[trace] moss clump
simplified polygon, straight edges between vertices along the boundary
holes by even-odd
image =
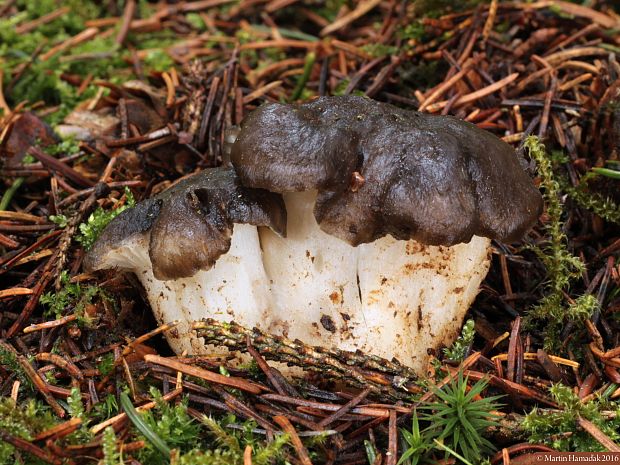
[[[101,233],[109,223],[121,213],[127,209],[135,206],[135,200],[130,190],[126,188],[125,193],[126,200],[125,204],[113,210],[107,211],[99,207],[91,214],[85,223],[80,224],[79,229],[79,234],[76,240],[83,245],[86,250],[89,250]]]
[[[580,428],[579,423],[580,417],[591,422],[596,426],[613,441],[617,442],[620,438],[620,404],[600,398],[584,403],[578,397],[569,387],[558,384],[550,388],[550,393],[562,410],[556,412],[542,411],[535,409],[527,415],[522,425],[524,430],[528,433],[530,442],[546,444],[559,451],[592,452],[607,451],[600,443],[588,433]]]
[[[590,184],[600,176],[605,176],[616,179],[600,169],[595,168],[583,176],[580,180],[579,184],[575,187],[569,184],[566,179],[562,184],[563,189],[578,206],[587,210],[597,215],[606,221],[613,223],[620,224],[620,206],[610,198],[605,196],[600,193],[590,191]],[[614,172],[619,173],[614,170],[607,170]]]
[[[27,440],[31,440],[38,434],[52,427],[57,423],[49,409],[32,399],[18,406],[11,398],[0,398],[0,430],[1,430],[15,437]],[[0,441],[0,465],[11,465],[17,463],[17,459],[14,454],[15,450],[14,446],[4,441]],[[33,465],[37,465],[45,463],[33,457],[27,456],[26,463]]]
[[[524,323],[530,327],[545,327],[545,348],[555,351],[562,347],[560,333],[567,323],[583,321],[589,318],[598,307],[598,303],[593,296],[587,295],[579,297],[568,305],[565,304],[565,293],[573,280],[581,276],[584,270],[584,265],[579,258],[573,255],[568,248],[568,241],[563,229],[563,205],[561,201],[561,186],[554,173],[552,159],[547,153],[545,148],[536,137],[531,136],[526,139],[525,146],[532,158],[536,161],[543,195],[547,209],[547,220],[543,227],[547,240],[545,244],[532,247],[547,271],[547,280],[544,286],[545,295],[536,306],[531,309]]]
[[[71,283],[67,272],[63,271],[61,275],[61,280],[62,288],[57,292],[48,292],[41,297],[40,303],[48,307],[44,314],[48,317],[52,316],[58,319],[65,315],[68,309],[72,309],[73,313],[77,316],[77,323],[82,326],[89,327],[93,324],[92,318],[87,312],[87,307],[91,305],[96,299],[104,299],[111,301],[109,295],[100,287],[91,285],[83,286],[78,283]]]
[[[475,323],[473,319],[469,319],[465,323],[462,329],[461,334],[451,346],[444,349],[445,358],[450,361],[457,362],[463,361],[470,349],[475,336]]]

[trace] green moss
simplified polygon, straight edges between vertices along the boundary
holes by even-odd
[[[285,446],[289,445],[289,436],[285,434],[279,434],[272,442],[264,443],[259,446],[254,446],[255,455],[253,457],[253,463],[260,465],[269,465],[275,462],[283,462],[281,460]],[[310,452],[311,456],[313,453],[311,450]]]
[[[544,284],[545,295],[528,313],[525,322],[528,327],[545,326],[545,346],[548,350],[557,351],[563,346],[559,336],[567,323],[580,323],[590,318],[595,311],[599,310],[599,303],[593,295],[584,295],[574,298],[567,304],[565,298],[573,282],[583,274],[584,266],[580,259],[572,254],[569,250],[566,236],[563,231],[563,219],[564,209],[561,199],[565,193],[580,206],[589,210],[610,222],[620,223],[620,210],[614,202],[597,193],[589,193],[589,183],[600,174],[593,172],[584,175],[576,188],[569,184],[567,177],[557,174],[558,167],[567,162],[566,156],[558,150],[548,153],[536,137],[529,137],[525,144],[531,157],[536,161],[543,194],[547,209],[547,221],[544,226],[546,241],[543,245],[532,247],[547,270],[547,280]]]
[[[149,392],[156,402],[156,408],[139,414],[146,427],[154,433],[155,437],[161,438],[170,449],[178,449],[183,453],[188,452],[196,446],[200,431],[199,424],[188,415],[187,408],[187,400],[175,405],[170,405],[163,400],[161,393],[153,386]],[[162,454],[156,443],[147,439],[146,446],[140,450],[138,456],[140,463],[157,464],[164,464],[169,461]]]
[[[333,92],[333,95],[337,96],[344,95],[344,93],[349,84],[350,80],[345,78],[339,82]]]
[[[346,4],[351,3],[346,0],[325,0],[320,7],[316,8],[316,13],[328,20],[330,22],[334,22],[341,8]]]
[[[170,57],[163,49],[155,49],[149,50],[143,61],[147,68],[153,71],[162,72],[169,69],[174,65],[174,61]]]
[[[105,420],[119,413],[119,408],[117,400],[115,396],[109,393],[105,398],[98,403],[94,405],[93,409],[91,412],[91,418],[93,422],[100,422]]]
[[[236,454],[229,450],[223,450],[219,449],[202,451],[196,449],[184,454],[174,461],[174,465],[233,465],[241,463],[239,458]]]
[[[0,366],[9,373],[15,374],[17,378],[21,383],[21,385],[30,390],[34,389],[33,383],[27,375],[18,360],[16,353],[7,346],[0,344]]]
[[[40,299],[40,303],[48,307],[43,316],[59,318],[67,314],[67,311],[71,309],[76,316],[78,325],[85,327],[89,327],[93,324],[92,317],[87,314],[86,309],[90,305],[97,299],[112,300],[108,294],[100,287],[91,285],[83,286],[78,283],[71,283],[67,271],[62,271],[61,277],[62,288],[56,292],[49,292],[43,295]]]
[[[195,29],[202,32],[206,30],[206,25],[204,21],[200,15],[196,13],[189,13],[186,15],[186,19],[191,26]]]
[[[587,402],[581,402],[577,395],[569,387],[558,384],[550,388],[550,393],[559,406],[561,410],[554,412],[535,409],[527,415],[522,425],[524,430],[528,433],[530,442],[547,444],[557,450],[562,451],[588,452],[593,451],[607,451],[604,447],[588,433],[581,429],[578,423],[579,416],[586,419],[595,425],[614,442],[620,441],[620,405],[616,402],[608,402],[605,398],[600,398]],[[603,415],[603,411],[608,411],[611,415]]]
[[[138,16],[141,18],[148,18],[152,16],[154,14],[155,10],[154,5],[149,2],[149,0],[138,0],[137,4]]]
[[[125,188],[126,203],[120,207],[113,210],[107,211],[99,207],[91,214],[85,223],[80,224],[79,229],[80,234],[76,238],[77,242],[83,245],[86,250],[90,249],[105,227],[115,218],[121,213],[127,209],[135,206],[135,200],[131,191],[127,188]]]
[[[50,155],[55,156],[63,155],[62,156],[72,155],[76,154],[80,152],[80,142],[73,137],[74,136],[70,136],[56,144],[50,145],[45,147],[41,147],[44,151]]]
[[[573,280],[581,276],[584,270],[584,266],[580,259],[572,254],[568,248],[567,238],[563,231],[563,210],[561,185],[556,176],[553,167],[561,158],[561,153],[548,155],[545,148],[536,137],[531,136],[526,139],[525,146],[532,158],[536,161],[548,218],[544,228],[546,243],[532,248],[547,270],[547,280],[544,285],[545,295],[534,308],[529,311],[525,321],[528,327],[545,326],[545,348],[555,351],[561,347],[560,333],[568,322],[582,321],[590,317],[598,304],[592,296],[583,296],[576,299],[574,304],[564,305],[564,295]]]
[[[269,465],[273,463],[281,463],[282,453],[289,440],[288,435],[284,434],[277,435],[273,441],[269,443],[255,437],[252,431],[256,428],[256,424],[252,421],[248,421],[243,424],[243,430],[238,433],[229,432],[223,425],[227,425],[236,422],[236,418],[232,415],[228,415],[219,421],[211,417],[204,416],[202,422],[208,429],[215,440],[217,447],[212,453],[226,454],[232,460],[228,463],[232,465],[243,465],[243,452],[248,445],[252,448],[253,452],[252,459],[253,464],[260,465]]]
[[[549,287],[553,294],[560,294],[568,286],[572,279],[579,277],[584,270],[584,265],[579,259],[568,251],[566,236],[563,231],[563,205],[561,201],[562,191],[554,173],[551,158],[547,156],[545,148],[536,137],[530,136],[525,143],[531,157],[536,161],[545,203],[547,207],[547,221],[544,228],[549,240],[548,246],[536,250],[547,270],[549,277]]]
[[[70,395],[67,399],[68,410],[71,418],[83,420],[86,418],[84,406],[82,402],[80,390],[76,388],[72,388]]]
[[[93,435],[90,430],[89,426],[93,419],[91,412],[87,412],[83,403],[81,391],[77,388],[73,387],[66,401],[66,409],[72,419],[77,419],[81,420],[79,428],[68,436],[67,435],[66,442],[73,444],[82,444],[92,441]]]
[[[106,376],[112,372],[114,368],[114,355],[111,353],[107,353],[109,354],[104,355],[101,359],[97,364],[97,368],[101,374],[101,375]]]
[[[455,342],[449,347],[444,349],[444,354],[446,359],[455,362],[461,362],[467,354],[473,342],[475,334],[475,330],[474,329],[475,323],[473,319],[467,320],[462,329],[461,334]]]
[[[116,442],[116,436],[113,428],[110,426],[104,430],[102,441],[103,459],[103,465],[118,465],[120,461],[120,455],[118,452]]]
[[[445,14],[452,12],[459,11],[474,7],[479,4],[481,0],[416,0],[413,2],[413,17],[398,30],[398,34],[404,41],[412,41],[414,46],[420,43],[423,43],[431,39],[428,35],[424,19],[427,18],[438,18]],[[448,30],[444,38],[451,36],[452,32]],[[404,46],[409,48],[409,44]]]
[[[79,103],[95,96],[99,88],[94,84],[90,85],[78,96],[76,87],[61,79],[63,73],[83,76],[92,75],[96,78],[113,82],[130,79],[133,73],[126,61],[128,53],[116,45],[115,35],[98,35],[42,62],[41,56],[53,47],[85,30],[85,20],[109,15],[105,5],[101,2],[69,0],[60,3],[55,0],[17,1],[18,13],[8,18],[0,18],[0,67],[4,72],[4,89],[9,105],[13,106],[21,102],[32,103],[42,101],[48,106],[58,107],[56,111],[46,116],[44,120],[53,125],[58,124]],[[162,48],[177,41],[172,31],[139,36],[140,47],[157,49],[148,55],[144,63],[146,70],[162,71],[174,64]],[[69,12],[27,33],[18,34],[15,30],[16,26],[57,10],[61,6],[70,7]],[[24,65],[28,65],[16,82],[12,83],[13,73],[17,68]],[[152,8],[140,1],[139,6],[143,10]],[[129,33],[127,41],[131,42],[135,38]]]
[[[609,222],[620,224],[620,206],[616,204],[613,200],[598,193],[593,193],[589,191],[589,184],[600,175],[608,175],[603,172],[598,171],[594,170],[581,178],[578,186],[574,187],[564,180],[563,185],[565,191],[576,204],[597,215]],[[616,173],[620,173],[615,170],[608,170]]]
[[[389,56],[398,53],[398,47],[377,43],[371,43],[373,44],[368,44],[361,47],[361,49],[367,53],[374,58],[381,57]]]
[[[10,398],[0,398],[0,429],[16,437],[27,440],[31,440],[38,434],[54,426],[57,422],[48,408],[34,400],[30,400],[18,405]],[[0,465],[10,465],[18,463],[14,454],[15,450],[13,446],[6,442],[0,441]],[[30,465],[37,465],[45,463],[27,455],[26,462]]]
[[[126,67],[126,63],[124,60],[125,54],[121,48],[116,44],[114,35],[106,37],[95,37],[73,48],[70,55],[66,56],[62,62],[63,66],[67,68],[67,72],[84,76],[91,74],[95,76],[106,77],[111,76],[117,69]]]
[[[36,2],[26,1],[16,3],[20,13],[5,19],[0,19],[0,66],[4,71],[4,85],[5,91],[10,84],[13,71],[19,66],[30,63],[26,70],[6,95],[9,104],[13,105],[25,101],[32,103],[43,100],[47,105],[55,106],[60,105],[58,112],[60,116],[55,115],[46,119],[53,123],[59,121],[77,102],[93,96],[95,91],[90,89],[78,96],[75,88],[60,79],[62,72],[76,72],[75,66],[70,63],[61,62],[58,55],[42,62],[38,56],[31,64],[33,54],[39,49],[43,53],[52,47],[74,36],[85,29],[85,19],[97,17],[103,10],[93,2],[81,2],[70,0],[61,4],[70,8],[70,13],[61,16],[52,21],[42,25],[30,32],[18,34],[14,27],[59,9],[59,3],[53,0],[41,0]],[[95,46],[99,42],[95,39],[75,48],[74,53]],[[99,66],[102,61],[94,61],[85,66],[84,74]],[[101,49],[106,46],[110,46],[101,44]]]
[[[422,41],[426,36],[426,28],[421,20],[417,19],[409,23],[399,30],[398,34],[402,39],[415,41],[416,43]]]
[[[345,95],[345,92],[347,88],[350,83],[350,80],[345,78],[339,82],[333,92],[333,95],[337,96],[341,95]],[[364,92],[358,89],[356,89],[351,92],[351,95],[365,96]]]

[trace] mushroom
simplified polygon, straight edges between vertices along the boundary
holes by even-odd
[[[305,105],[266,104],[245,117],[228,149],[237,180],[230,167],[211,170],[187,179],[162,195],[120,215],[104,233],[86,259],[88,269],[118,267],[136,271],[148,291],[151,304],[160,320],[183,319],[180,333],[187,333],[189,320],[211,317],[251,326],[318,346],[360,351],[401,362],[423,373],[430,352],[454,339],[489,267],[490,240],[514,241],[536,221],[543,204],[512,147],[492,135],[456,118],[425,115],[360,97],[323,97]],[[206,350],[195,337],[187,344],[168,335],[174,349],[200,353]]]
[[[162,324],[177,320],[179,325],[167,333],[168,342],[177,353],[204,353],[205,347],[191,329],[191,322],[206,317],[235,321],[250,327],[259,325],[271,307],[268,279],[264,271],[256,226],[264,226],[278,235],[285,234],[286,214],[281,196],[259,189],[246,188],[240,185],[232,168],[216,168],[206,170],[182,180],[159,195],[141,202],[121,214],[108,225],[86,257],[84,266],[87,270],[116,269],[134,272],[143,285],[157,320]]]
[[[458,334],[465,314],[489,268],[490,240],[512,241],[520,238],[537,219],[542,209],[542,197],[533,185],[512,147],[489,133],[453,117],[439,117],[400,109],[359,96],[323,97],[303,105],[272,104],[260,107],[246,118],[231,149],[231,160],[243,184],[283,194],[288,215],[287,238],[281,238],[266,230],[259,230],[265,270],[271,281],[276,315],[282,315],[278,330],[289,337],[347,350],[360,350],[389,359],[393,357],[419,371],[426,365],[428,351],[451,342]]]

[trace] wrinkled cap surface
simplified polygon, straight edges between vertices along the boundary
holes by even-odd
[[[471,124],[449,116],[435,116],[406,110],[358,96],[322,97],[308,104],[269,104],[260,107],[245,118],[231,152],[231,160],[243,184],[280,193],[310,190],[319,191],[314,212],[321,229],[354,245],[370,242],[388,234],[402,240],[413,239],[432,245],[451,245],[468,241],[475,235],[506,241],[518,240],[533,224],[542,210],[542,199],[512,147],[491,134]]]
[[[269,227],[279,234],[284,236],[286,227],[286,212],[281,196],[261,189],[246,188],[241,186],[233,168],[217,168],[205,170],[185,179],[153,198],[141,202],[133,208],[123,212],[109,224],[86,257],[85,268],[92,270],[105,268],[105,257],[127,238],[150,231],[149,254],[155,278],[165,280],[191,276],[201,269],[208,269],[214,264],[218,257],[229,250],[234,222]]]

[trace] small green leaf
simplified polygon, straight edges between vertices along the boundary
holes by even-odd
[[[61,214],[57,215],[51,215],[49,216],[49,220],[61,228],[65,228],[66,227],[68,223],[68,219],[65,215]]]
[[[159,450],[164,457],[169,458],[171,450],[167,445],[143,420],[133,405],[127,393],[123,392],[120,396],[121,405],[130,420],[149,442]]]
[[[591,169],[594,173],[608,177],[614,179],[620,179],[620,171],[612,169],[605,168],[599,167],[595,167]]]
[[[436,439],[433,439],[433,440],[437,446],[441,449],[451,454],[460,460],[466,465],[472,465],[472,463],[470,462],[453,450],[446,446]]]
[[[368,440],[364,440],[364,446],[366,453],[369,465],[375,464],[374,463],[376,459],[376,451],[372,443]]]

